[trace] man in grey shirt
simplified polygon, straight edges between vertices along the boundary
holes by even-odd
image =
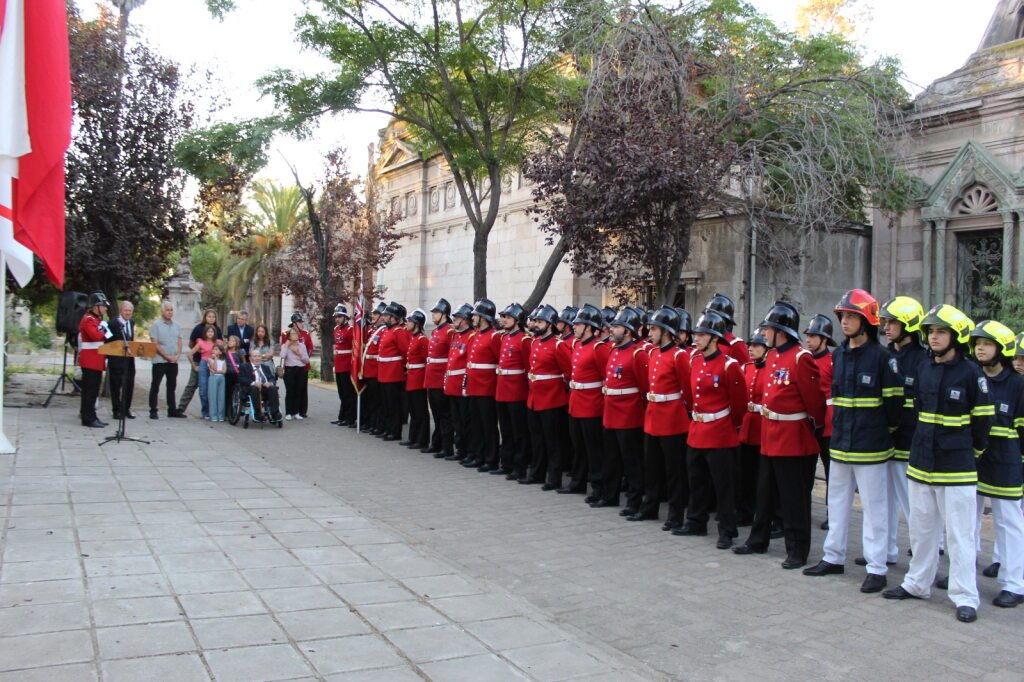
[[[184,414],[176,409],[175,394],[178,369],[178,361],[182,351],[181,327],[173,320],[174,306],[165,300],[161,307],[161,316],[150,328],[150,338],[156,345],[157,353],[152,360],[152,380],[149,395],[150,419],[158,419],[157,402],[161,382],[166,376],[166,396],[168,408],[168,417],[184,418]]]

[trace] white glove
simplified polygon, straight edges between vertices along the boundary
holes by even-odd
[[[107,321],[103,320],[98,325],[98,329],[104,332],[104,336],[108,339],[112,337],[112,334],[109,328]]]

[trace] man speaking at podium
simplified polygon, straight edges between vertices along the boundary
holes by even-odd
[[[124,410],[126,418],[132,419],[136,418],[131,409],[135,378],[135,357],[109,356],[107,368],[109,373],[111,402],[113,410],[113,417],[116,421],[121,418],[121,411]],[[134,310],[133,303],[123,300],[120,305],[119,316],[111,321],[112,340],[123,341],[135,341],[135,327],[132,318]],[[124,396],[124,406],[121,405],[122,391]]]

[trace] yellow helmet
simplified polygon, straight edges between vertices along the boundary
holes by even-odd
[[[971,331],[974,326],[973,321],[957,308],[948,304],[940,304],[935,306],[930,310],[921,322],[922,333],[926,335],[930,326],[942,326],[951,329],[955,337],[955,342],[963,344],[967,343]]]
[[[993,341],[1001,347],[1001,355],[1008,357],[1014,357],[1016,346],[1016,339],[1011,329],[1005,325],[997,321],[991,320],[985,320],[980,323],[970,332],[972,353],[973,353],[974,339],[981,338],[986,338]]]
[[[1014,349],[1014,355],[1019,356],[1024,356],[1024,331],[1023,331],[1017,335],[1015,339]]]
[[[879,314],[880,319],[893,319],[902,323],[906,332],[911,333],[920,330],[924,312],[922,305],[914,298],[907,296],[898,296],[888,300],[881,308]]]

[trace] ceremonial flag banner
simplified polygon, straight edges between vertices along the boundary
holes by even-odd
[[[350,374],[351,380],[357,394],[361,394],[365,387],[362,380],[364,336],[363,331],[363,319],[364,315],[362,290],[361,287],[356,298],[353,325],[352,352],[352,366]]]
[[[0,0],[0,94],[0,245],[15,277],[23,285],[31,277],[32,265],[30,250],[40,257],[50,280],[59,287],[63,287],[65,243],[65,192],[64,155],[69,144],[72,117],[66,7],[64,0]]]

